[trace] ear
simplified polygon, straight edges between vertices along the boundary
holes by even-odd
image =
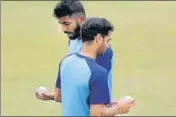
[[[102,35],[98,34],[95,36],[95,42],[98,43],[99,43],[101,36]]]
[[[80,16],[79,16],[78,20],[81,25],[83,25],[85,21],[85,17],[82,15]]]

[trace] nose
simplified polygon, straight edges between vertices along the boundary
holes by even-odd
[[[62,26],[62,30],[63,32],[67,31],[67,29],[63,24]]]

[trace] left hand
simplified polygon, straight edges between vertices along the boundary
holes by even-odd
[[[46,95],[45,93],[44,95],[44,93],[40,95],[36,92],[35,93],[36,98],[44,101],[46,100],[50,100],[49,99]]]

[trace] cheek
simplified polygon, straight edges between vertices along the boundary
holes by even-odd
[[[74,24],[72,22],[70,25],[66,26],[68,31],[73,32],[75,28]]]
[[[101,51],[104,51],[105,47],[105,43],[103,42],[100,47]]]
[[[106,46],[109,47],[109,41],[107,39],[106,44]]]
[[[70,30],[74,31],[76,27],[76,24],[75,23],[71,23],[70,26]]]
[[[109,45],[108,42],[105,42],[104,45],[105,50]]]
[[[71,25],[67,26],[67,29],[72,32],[73,27],[74,26]]]

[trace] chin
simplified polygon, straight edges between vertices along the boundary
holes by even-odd
[[[75,35],[73,36],[68,36],[70,40],[74,40],[78,38],[79,37]]]
[[[71,36],[72,37],[68,36],[70,40],[74,40],[78,38],[76,38]]]

